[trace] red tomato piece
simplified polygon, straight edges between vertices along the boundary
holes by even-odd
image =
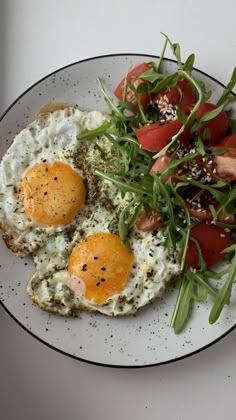
[[[162,92],[158,92],[154,97],[154,101],[158,101],[162,99],[165,101],[165,98],[171,104],[177,105],[178,107],[182,108],[182,106],[188,106],[193,105],[196,101],[196,96],[195,92],[192,88],[188,87],[187,88],[188,82],[186,79],[179,82],[178,81],[177,87],[168,88],[167,90]],[[179,88],[182,92],[182,94],[180,94]]]
[[[214,225],[209,225],[204,223],[200,223],[191,228],[190,236],[197,240],[201,250],[203,258],[205,261],[208,268],[215,264],[221,261],[225,256],[222,252],[224,249],[230,246],[235,242],[230,238],[230,233],[225,231],[224,229]],[[199,255],[194,241],[190,239],[188,245],[186,256],[186,261],[190,266],[194,268],[199,269]]]
[[[220,140],[220,142],[216,145],[220,147],[224,147],[235,148],[236,150],[236,133],[235,133],[233,134],[232,134]]]
[[[195,91],[190,87],[187,87],[188,83],[188,81],[186,80],[182,80],[184,81],[179,82],[179,87],[181,88],[182,92],[182,97],[178,105],[181,107],[184,106],[190,106],[196,103],[197,98],[196,95]]]
[[[157,159],[152,167],[151,172],[159,173],[161,174],[168,165],[171,159],[170,155],[166,154],[163,155],[158,158]],[[164,183],[169,179],[169,175],[165,175],[167,176],[162,177],[162,182]]]
[[[170,141],[174,135],[178,133],[183,124],[178,120],[168,121],[163,124],[163,123],[158,122],[140,127],[136,131],[136,135],[138,139],[140,146],[145,150],[153,152],[158,152],[162,150]],[[185,130],[180,139],[184,144],[187,144],[189,137],[189,133],[190,133],[189,129]]]
[[[170,162],[171,158],[169,154],[164,154],[164,155],[158,158],[157,159],[154,164],[150,172],[159,173],[161,174],[166,168]],[[173,170],[172,174],[164,176],[161,177],[161,181],[164,183],[171,177],[172,177],[171,181],[174,185],[175,184],[178,182],[178,177],[177,179],[174,175],[177,173],[178,169],[177,168]]]
[[[221,155],[216,155],[215,157],[216,169],[216,175],[222,179],[226,179],[232,182],[232,181],[236,181],[236,149],[234,148],[228,148],[227,152]]]
[[[219,204],[214,198],[208,191],[201,192],[200,189],[194,189],[191,194],[192,196],[193,197],[189,196],[186,200],[186,204],[188,208],[190,216],[195,219],[199,221],[211,221],[213,217],[209,207],[210,204],[214,206],[216,208]],[[192,199],[197,196],[198,194],[198,198]]]
[[[208,141],[209,144],[213,145],[219,142],[219,140],[223,137],[227,135],[229,128],[229,121],[227,116],[225,112],[223,111],[219,114],[214,118],[208,122],[207,122],[205,126],[198,131],[197,134],[203,134],[205,129],[208,128],[210,133],[210,138]],[[198,120],[205,114],[217,108],[217,106],[213,104],[209,103],[203,103],[196,112],[196,117]]]
[[[156,229],[161,227],[163,224],[163,216],[155,211],[151,209],[147,210],[143,210],[140,214],[136,222],[136,225],[139,230],[146,232],[151,232]]]
[[[126,90],[126,100],[131,103],[136,104],[136,100],[134,95],[132,91],[129,87],[128,84],[135,78],[141,74],[145,72],[151,68],[147,63],[142,63],[138,65],[128,73],[126,80],[127,85]],[[116,88],[114,92],[115,96],[120,100],[122,100],[123,95],[123,91],[125,82],[125,78],[124,77]],[[150,95],[147,93],[139,93],[138,96],[141,104],[144,106],[150,101]],[[137,88],[140,83],[142,83],[142,79],[136,79],[134,82],[135,87]]]
[[[191,196],[186,199],[186,204],[188,208],[190,216],[194,219],[199,221],[206,222],[212,221],[213,217],[211,212],[209,208],[209,204],[210,205],[214,206],[215,210],[218,211],[220,207],[220,203],[216,201],[216,200],[208,191],[204,191],[197,197],[199,198],[192,199]],[[224,213],[219,213],[217,220],[229,224],[235,224],[235,218],[234,214]],[[196,189],[192,190],[192,197],[196,197],[196,194],[201,191]]]

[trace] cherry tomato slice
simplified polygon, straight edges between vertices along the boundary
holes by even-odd
[[[191,229],[190,236],[197,240],[201,250],[204,261],[205,260],[207,267],[210,267],[221,261],[225,255],[221,252],[226,248],[230,246],[235,242],[230,238],[230,233],[225,231],[224,229],[217,226],[203,223],[199,223]],[[186,262],[192,267],[198,269],[200,268],[199,261],[199,256],[196,245],[194,241],[190,239],[188,245],[186,256]]]
[[[164,123],[160,123],[159,121],[155,123],[143,126],[137,129],[135,133],[137,137],[141,147],[145,150],[153,152],[158,152],[162,150],[170,141],[174,135],[178,133],[183,124],[178,120],[174,120],[172,121],[168,121]],[[180,139],[180,141],[187,145],[189,137],[190,132],[189,129],[185,130]]]
[[[179,82],[178,81],[177,87],[168,88],[168,89],[162,92],[157,92],[159,93],[155,94],[153,100],[158,102],[160,100],[166,101],[171,104],[177,105],[178,107],[182,108],[182,106],[190,106],[196,103],[196,96],[195,92],[192,88],[188,87],[188,82],[186,79]]]
[[[136,100],[134,95],[132,91],[129,87],[128,85],[134,78],[150,69],[150,65],[146,63],[142,63],[138,65],[128,73],[126,80],[127,85],[126,92],[126,100],[131,103],[136,104]],[[125,78],[123,78],[116,88],[114,92],[115,96],[120,100],[122,100],[123,95],[123,91],[125,82]],[[143,106],[147,105],[150,100],[150,95],[147,93],[139,93],[138,95],[140,102]],[[141,79],[136,79],[134,83],[134,84],[137,89],[138,85],[143,81]]]
[[[235,133],[233,134],[232,134],[220,140],[220,142],[216,145],[220,147],[224,147],[235,148],[236,150],[236,133]]]
[[[136,222],[136,225],[139,230],[146,232],[151,232],[158,228],[160,228],[163,224],[163,216],[155,211],[151,209],[147,210],[143,210],[140,214]]]
[[[210,133],[210,139],[205,143],[209,143],[210,145],[214,145],[219,142],[220,139],[227,135],[229,128],[229,121],[227,116],[225,112],[221,110],[221,113],[211,120],[203,127],[196,133],[199,134],[203,134],[205,129],[208,128]],[[209,103],[203,103],[198,109],[196,112],[196,117],[198,120],[205,114],[217,108],[217,106],[213,104]]]
[[[236,148],[228,148],[228,151],[221,155],[216,155],[214,159],[215,159],[216,167],[216,175],[221,178],[229,180],[231,182],[236,181]]]

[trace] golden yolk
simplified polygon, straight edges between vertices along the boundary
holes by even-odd
[[[89,300],[93,300],[99,304],[103,303],[110,297],[123,291],[128,281],[130,272],[134,258],[133,254],[128,252],[124,247],[119,236],[109,233],[97,233],[88,237],[76,246],[69,259],[68,269],[70,276],[71,287],[76,289],[76,277],[79,284],[82,279],[85,287],[85,297]]]
[[[27,218],[37,223],[51,226],[64,225],[69,224],[84,205],[86,192],[81,176],[68,165],[62,162],[57,161],[53,163],[43,163],[37,164],[28,170],[21,182],[21,194],[25,211]]]

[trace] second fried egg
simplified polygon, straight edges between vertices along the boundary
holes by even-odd
[[[82,221],[71,243],[69,243],[65,252],[65,247],[57,252],[58,264],[48,270],[48,261],[43,263],[44,257],[42,252],[35,257],[36,271],[28,285],[28,294],[36,304],[45,310],[63,315],[75,315],[78,310],[96,311],[111,316],[123,315],[134,313],[141,307],[151,302],[162,295],[172,279],[179,274],[180,269],[178,253],[165,247],[163,243],[164,238],[161,233],[141,232],[135,228],[131,233],[130,240],[132,252],[126,250],[114,227],[113,212],[97,207],[87,220]],[[119,208],[115,214],[119,215]]]

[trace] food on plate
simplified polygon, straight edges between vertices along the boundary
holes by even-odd
[[[160,59],[156,62],[141,63],[120,76],[113,98],[108,96],[101,81],[99,85],[109,110],[107,114],[95,111],[84,112],[68,104],[49,104],[39,111],[36,120],[18,134],[3,158],[0,167],[0,218],[3,237],[8,247],[20,257],[31,253],[35,264],[35,271],[27,286],[28,295],[41,309],[57,314],[74,316],[80,311],[94,311],[110,316],[131,314],[161,296],[170,284],[179,289],[170,324],[178,334],[185,326],[194,303],[211,299],[212,307],[209,317],[210,324],[216,322],[225,304],[229,304],[236,271],[235,218],[236,177],[235,122],[229,108],[235,98],[231,92],[236,83],[236,69],[221,96],[213,101],[204,83],[196,78],[193,71],[194,57],[192,53],[183,64],[179,44],[173,44],[167,36]],[[166,71],[163,58],[168,44],[177,60],[176,68],[171,74]],[[223,285],[217,283],[223,277]],[[219,262],[224,264],[221,270]]]

